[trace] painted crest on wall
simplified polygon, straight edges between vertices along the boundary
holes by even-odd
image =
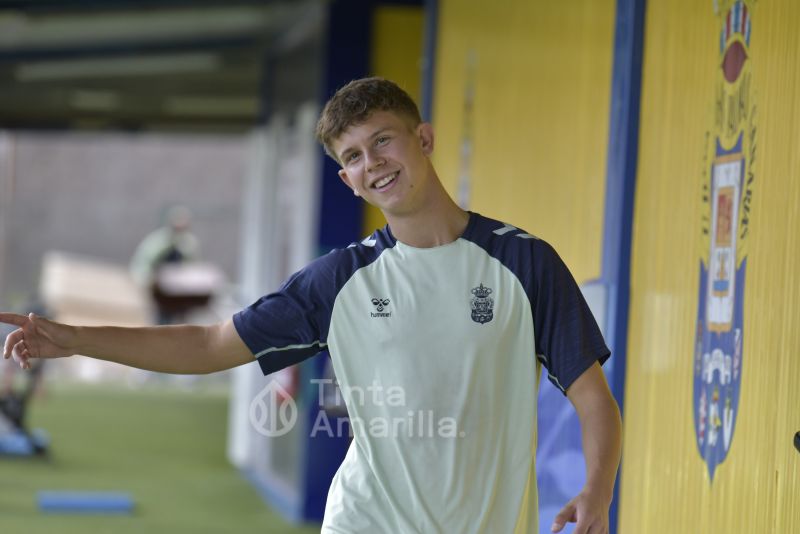
[[[698,449],[708,468],[709,478],[713,481],[716,468],[725,460],[731,447],[738,412],[743,364],[744,323],[743,318],[745,278],[747,263],[747,243],[753,187],[755,178],[752,166],[756,156],[755,128],[756,110],[753,95],[750,53],[751,21],[751,2],[739,0],[723,2],[717,13],[720,24],[719,53],[715,83],[713,126],[707,133],[706,161],[703,166],[703,246],[700,261],[698,310],[694,354],[694,419]]]

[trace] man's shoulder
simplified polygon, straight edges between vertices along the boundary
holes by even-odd
[[[547,255],[555,252],[550,244],[535,234],[514,224],[490,218],[473,212],[472,216],[474,220],[465,233],[464,238],[480,246],[488,253],[499,260],[516,258],[521,256],[530,261],[543,254]]]
[[[314,277],[324,277],[331,281],[343,282],[360,269],[369,265],[378,259],[383,252],[393,247],[396,242],[386,227],[375,231],[368,236],[357,242],[352,243],[346,247],[333,249],[312,261],[297,274]]]

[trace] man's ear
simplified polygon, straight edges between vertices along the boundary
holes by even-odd
[[[428,156],[432,155],[434,144],[434,134],[432,125],[427,122],[421,122],[417,128],[417,134],[420,140],[422,150],[425,155]]]
[[[355,196],[360,196],[356,189],[351,182],[347,173],[345,169],[341,169],[337,172],[340,178],[353,192]]]

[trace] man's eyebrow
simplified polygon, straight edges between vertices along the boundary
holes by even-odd
[[[370,135],[369,139],[373,139],[383,133],[384,133],[389,130],[391,130],[394,128],[391,126],[386,126],[379,129],[372,134]]]

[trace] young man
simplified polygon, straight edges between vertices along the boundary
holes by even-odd
[[[6,339],[5,354],[27,367],[31,358],[65,356],[78,353],[152,370],[179,373],[208,373],[257,360],[266,374],[300,361],[327,347],[352,421],[361,422],[346,457],[331,484],[322,531],[326,533],[538,532],[535,467],[537,383],[540,362],[547,368],[549,379],[571,399],[581,420],[587,475],[586,487],[558,515],[552,529],[559,532],[567,521],[577,522],[576,533],[607,533],[608,515],[620,453],[620,415],[599,366],[610,354],[573,278],[550,245],[517,228],[460,209],[446,193],[429,159],[435,146],[432,125],[422,122],[412,98],[390,81],[372,78],[350,82],[327,103],[318,125],[318,135],[328,154],[341,165],[340,178],[354,193],[382,210],[389,224],[360,243],[327,254],[291,277],[277,292],[264,297],[223,324],[207,327],[185,325],[139,329],[69,327],[39,317],[2,314],[0,319],[20,327]]]

